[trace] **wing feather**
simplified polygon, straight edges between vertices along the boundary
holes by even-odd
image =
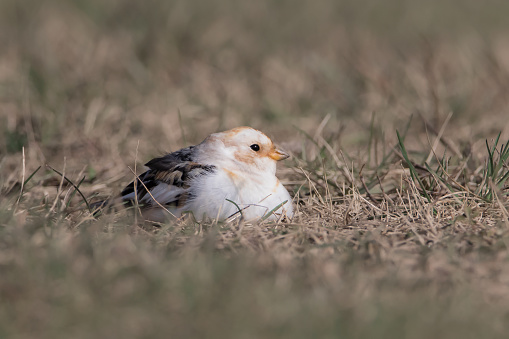
[[[158,158],[153,159],[146,164],[149,169],[128,185],[122,192],[122,199],[129,204],[133,203],[135,199],[135,191],[138,201],[142,204],[148,207],[157,205],[154,201],[154,199],[162,205],[170,207],[183,207],[192,198],[192,191],[190,187],[192,179],[215,172],[216,167],[212,165],[201,164],[194,161],[194,145]]]

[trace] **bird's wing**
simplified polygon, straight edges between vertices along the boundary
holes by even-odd
[[[166,207],[183,207],[192,197],[192,191],[191,183],[194,178],[212,173],[216,170],[215,166],[195,162],[193,149],[195,145],[164,156],[153,159],[146,164],[149,169],[128,185],[121,193],[123,200],[131,204],[137,199],[139,203],[148,207],[156,207],[160,204]]]

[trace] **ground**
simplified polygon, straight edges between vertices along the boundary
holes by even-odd
[[[497,1],[373,1],[241,1],[227,0],[197,1],[7,0],[0,2],[0,302],[0,336],[12,338],[313,338],[505,338],[509,329],[509,146],[509,83],[508,4]],[[293,156],[278,167],[278,176],[294,197],[295,219],[279,223],[198,223],[188,219],[156,227],[143,224],[134,211],[113,211],[94,219],[85,204],[117,194],[152,157],[199,142],[210,133],[244,125],[262,130]]]

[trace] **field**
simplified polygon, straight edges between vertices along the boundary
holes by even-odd
[[[509,331],[509,67],[509,3],[495,0],[479,1],[356,0],[280,1],[46,0],[0,1],[0,305],[0,338],[496,338],[506,338]],[[86,203],[114,196],[143,169],[143,164],[153,157],[199,142],[210,133],[244,125],[262,130],[293,156],[278,165],[278,176],[291,193],[297,213],[293,220],[280,223],[198,222],[188,219],[158,227],[143,224],[133,211],[112,211],[94,219]]]

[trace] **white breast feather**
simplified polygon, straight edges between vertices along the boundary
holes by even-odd
[[[190,204],[189,207],[194,213],[197,219],[201,219],[204,215],[214,219],[225,219],[236,213],[240,209],[245,220],[250,220],[257,219],[266,214],[283,202],[288,201],[270,217],[269,220],[276,220],[283,214],[289,217],[293,216],[293,210],[291,202],[291,198],[289,194],[282,184],[278,182],[275,176],[262,178],[265,180],[246,180],[242,182],[234,182],[228,174],[219,169],[216,173],[199,178],[193,182],[193,192],[196,197]],[[235,202],[237,206],[231,202],[227,200]]]

